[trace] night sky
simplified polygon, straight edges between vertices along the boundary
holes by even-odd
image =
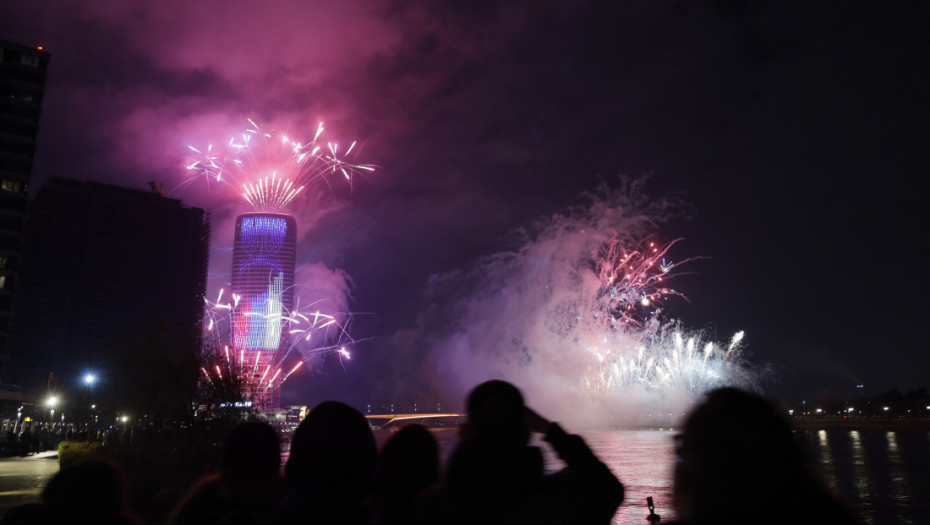
[[[869,2],[759,1],[720,0],[711,2],[399,1],[149,2],[50,0],[0,3],[0,38],[43,47],[52,53],[32,190],[52,174],[147,189],[147,181],[161,180],[177,199],[210,210],[213,220],[211,291],[228,279],[233,216],[243,209],[231,194],[197,184],[182,187],[186,146],[222,142],[245,129],[247,117],[309,137],[322,120],[329,140],[360,140],[359,159],[380,166],[373,175],[356,179],[352,191],[334,181],[326,202],[304,203],[300,258],[336,275],[341,268],[354,283],[350,308],[357,313],[352,334],[362,339],[345,369],[324,366],[325,376],[294,381],[284,399],[335,397],[357,404],[425,395],[431,383],[418,363],[406,363],[395,334],[414,325],[430,278],[455,272],[500,249],[509,231],[579,202],[579,195],[604,183],[651,174],[644,191],[651,196],[681,195],[690,205],[689,214],[658,225],[658,238],[677,239],[675,258],[699,256],[674,283],[691,301],[670,299],[665,312],[724,341],[736,330],[746,330],[746,353],[754,367],[771,369],[764,389],[774,396],[800,400],[829,391],[852,396],[860,383],[868,393],[930,385],[926,260],[928,146],[930,137],[928,5],[916,2],[886,6]]]

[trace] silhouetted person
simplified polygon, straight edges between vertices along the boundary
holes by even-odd
[[[369,501],[374,482],[377,449],[370,426],[362,414],[342,402],[328,401],[316,406],[299,425],[292,438],[290,455],[284,471],[288,492],[282,507],[284,523],[343,524],[374,524],[375,520]]]
[[[434,492],[425,496],[417,512],[419,522],[488,523],[530,523],[537,524],[560,523],[609,523],[623,497],[623,487],[617,478],[592,452],[580,437],[567,434],[557,423],[549,422],[524,405],[523,397],[517,388],[507,382],[494,380],[482,383],[471,392],[467,402],[468,420],[461,430],[462,440],[450,459],[444,484]],[[561,471],[545,476],[543,458],[539,448],[527,446],[532,432],[540,432],[567,466]]]
[[[777,408],[761,397],[733,388],[713,390],[688,416],[676,447],[678,458],[674,474],[674,505],[680,519],[688,523],[721,525],[734,524],[857,524],[854,516],[807,467],[789,424],[779,413]]]
[[[137,525],[142,523],[130,510],[125,476],[121,467],[112,461],[102,458],[91,458],[64,468],[49,481],[41,495],[41,503],[28,504],[10,510],[1,522],[5,525],[13,524],[60,525],[64,523],[91,523],[105,525]]]
[[[275,516],[284,491],[283,479],[281,475],[281,449],[278,436],[274,428],[266,423],[253,421],[237,424],[227,435],[223,446],[222,467],[221,472],[204,477],[190,490],[185,498],[172,512],[167,522],[177,525],[228,523],[258,523]]]
[[[371,503],[381,525],[410,524],[413,518],[413,504],[416,497],[422,490],[439,482],[439,451],[437,442],[433,435],[425,426],[412,424],[403,427],[395,433],[382,445],[378,455],[376,484]]]

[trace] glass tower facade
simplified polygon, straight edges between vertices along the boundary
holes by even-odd
[[[239,365],[239,372],[243,381],[244,395],[259,409],[280,408],[280,384],[273,381],[274,366],[286,350],[289,343],[283,317],[293,308],[293,292],[296,255],[296,222],[291,215],[268,213],[247,213],[237,217],[234,245],[231,291],[236,299],[232,330],[232,345],[237,355],[242,355]]]

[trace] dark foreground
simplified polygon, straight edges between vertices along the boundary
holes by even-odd
[[[930,523],[930,501],[923,496],[930,492],[930,431],[898,428],[894,431],[876,427],[866,431],[844,428],[798,428],[797,437],[821,472],[859,511],[865,524],[900,523]],[[627,486],[627,497],[615,518],[615,523],[646,523],[645,497],[652,496],[664,521],[674,517],[670,504],[672,440],[675,430],[629,430],[582,432],[590,445]],[[41,489],[59,469],[56,451],[50,451],[36,455],[0,458],[0,517],[14,506],[38,500]],[[457,442],[456,431],[435,431],[443,457],[449,454]],[[390,435],[390,431],[378,431],[376,435],[380,443]],[[558,468],[558,463],[549,463],[550,468]]]
[[[50,478],[59,471],[57,451],[52,450],[22,457],[8,457],[0,458],[0,516],[5,515],[10,508],[26,503],[38,501],[40,493]]]

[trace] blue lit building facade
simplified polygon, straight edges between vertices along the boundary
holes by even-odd
[[[293,307],[293,292],[296,255],[296,222],[291,215],[271,213],[247,213],[237,217],[234,244],[231,291],[237,299],[233,319],[231,342],[237,356],[242,355],[239,373],[243,380],[244,393],[257,409],[280,408],[280,383],[273,381],[274,367],[288,347],[289,341],[283,318]]]

